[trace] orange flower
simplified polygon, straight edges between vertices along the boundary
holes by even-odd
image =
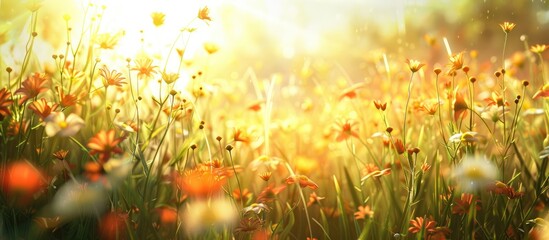
[[[262,106],[265,102],[265,100],[259,100],[255,101],[250,104],[249,104],[247,108],[253,111],[258,112],[260,109],[261,111]]]
[[[422,63],[416,60],[411,59],[407,59],[406,62],[408,65],[410,70],[414,73],[420,70],[425,64]]]
[[[52,112],[56,110],[58,105],[53,103],[50,107],[50,103],[47,102],[46,99],[42,98],[29,104],[28,108],[32,110],[43,120],[49,116]]]
[[[20,206],[23,206],[29,204],[37,194],[43,190],[46,185],[45,179],[41,172],[30,163],[27,161],[18,161],[10,164],[6,170],[1,170],[3,182],[3,186],[4,194],[9,198],[13,198],[8,202],[13,202]]]
[[[358,211],[354,213],[355,219],[360,219],[373,218],[374,213],[375,212],[371,210],[371,207],[366,205],[367,206],[360,206],[358,207]]]
[[[274,201],[277,195],[281,192],[287,187],[283,185],[283,186],[278,187],[273,187],[273,185],[266,186],[258,196],[256,200],[258,202],[262,203],[266,203]]]
[[[253,194],[246,188],[244,188],[241,193],[240,189],[237,189],[233,190],[232,194],[235,201],[239,202],[242,201],[243,203],[247,203],[251,198]]]
[[[417,218],[411,220],[410,223],[411,227],[409,227],[408,231],[411,233],[417,233],[423,230],[426,232],[434,230],[436,226],[436,222],[431,218],[425,219],[422,217],[415,217]]]
[[[234,131],[233,138],[235,142],[251,143],[250,142],[251,140],[249,136],[240,129],[235,129]]]
[[[145,79],[151,78],[153,74],[157,73],[156,68],[158,67],[152,65],[153,61],[152,59],[145,57],[138,59],[134,61],[136,65],[135,67],[131,68],[131,70],[138,71],[137,75],[139,79],[140,78]]]
[[[321,197],[316,194],[316,192],[314,192],[309,195],[309,200],[307,204],[308,207],[312,206],[314,204],[320,203],[320,199],[321,200],[325,199],[325,197]]]
[[[396,150],[398,154],[403,154],[405,151],[405,147],[401,139],[396,139],[394,142],[394,147]]]
[[[65,160],[67,156],[69,151],[67,150],[58,150],[57,152],[53,153],[53,156],[57,159],[61,161]]]
[[[128,214],[117,212],[110,212],[103,216],[99,225],[100,238],[105,240],[126,239],[126,222],[128,218]]]
[[[454,120],[456,121],[461,117],[465,117],[467,113],[468,107],[467,103],[465,101],[463,94],[459,92],[456,92],[455,95],[455,99],[453,104],[454,108]]]
[[[15,94],[19,94],[24,96],[19,100],[19,104],[21,104],[25,102],[29,99],[37,97],[40,93],[47,91],[48,89],[46,86],[47,82],[48,82],[45,76],[46,75],[42,75],[39,73],[35,73],[35,74],[30,76],[22,83],[22,87],[18,89],[15,93]]]
[[[508,33],[513,30],[516,25],[515,23],[505,22],[501,24],[500,25],[500,26],[505,33]]]
[[[461,215],[466,214],[468,213],[471,206],[473,204],[474,196],[473,194],[465,193],[463,193],[460,199],[456,199],[454,204],[452,207],[452,213],[455,214]],[[475,206],[476,210],[480,210],[481,208],[478,200],[475,200]]]
[[[206,6],[198,10],[198,15],[197,17],[201,20],[202,20],[207,23],[208,21],[212,21],[212,20],[209,15],[209,8]]]
[[[65,95],[63,89],[59,87],[56,87],[57,93],[58,91],[60,101],[60,105],[63,107],[69,107],[75,105],[77,102],[77,97],[73,94],[71,94]]]
[[[357,124],[354,122],[350,122],[350,120],[347,120],[344,122],[335,123],[337,124],[333,128],[338,132],[335,141],[340,142],[347,139],[351,137],[359,138],[359,135],[357,131],[353,130],[353,127]]]
[[[222,188],[226,181],[226,177],[221,175],[216,174],[210,171],[208,167],[204,168],[199,166],[198,167],[190,170],[185,171],[182,175],[178,173],[175,174],[175,182],[178,188],[188,195],[199,198],[206,198],[210,196],[221,192]]]
[[[99,154],[99,160],[102,164],[110,159],[111,153],[117,153],[119,154],[123,152],[121,148],[117,146],[120,142],[124,140],[124,138],[116,138],[114,129],[106,131],[102,130],[90,139],[87,146],[91,149],[90,155]]]
[[[513,187],[507,186],[508,185],[502,182],[498,181],[496,183],[488,187],[489,191],[499,195],[504,195],[508,197],[510,199],[514,199],[522,197],[525,193],[523,192],[516,192]]]
[[[261,173],[260,172],[259,177],[265,181],[267,181],[271,178],[272,172],[268,171],[266,172]]]
[[[318,189],[318,185],[308,178],[307,176],[303,175],[296,175],[286,178],[286,184],[291,184],[298,183],[302,189],[306,187],[310,188],[314,190]]]
[[[177,218],[177,213],[176,209],[169,207],[161,207],[156,209],[158,214],[160,218],[160,222],[163,224],[172,224],[176,222]]]
[[[4,118],[5,117],[11,115],[11,112],[9,108],[13,103],[13,102],[14,101],[10,100],[11,96],[11,93],[5,88],[1,89],[0,90],[0,120],[1,122]]]
[[[95,162],[91,161],[93,162],[87,162],[84,166],[84,176],[89,180],[92,182],[95,182],[99,180],[103,175],[104,170],[102,166],[99,163]]]
[[[111,86],[115,86],[122,87],[122,83],[123,84],[127,83],[123,81],[126,78],[122,76],[122,73],[120,73],[115,70],[109,71],[108,67],[106,65],[102,65],[104,66],[99,70],[99,74],[104,78],[103,85],[106,87]]]
[[[533,96],[532,98],[535,99],[542,97],[547,98],[545,97],[549,97],[549,84],[546,84],[540,88]]]

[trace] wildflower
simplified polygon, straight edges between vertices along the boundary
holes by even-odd
[[[505,105],[505,106],[509,106],[509,103],[503,101],[503,97],[497,93],[493,91],[490,98],[483,99],[488,103],[488,106],[497,105],[495,106],[501,107]]]
[[[403,154],[405,151],[405,147],[401,139],[396,139],[394,142],[393,146],[397,152],[399,154]]]
[[[410,70],[414,73],[420,70],[425,64],[420,62],[416,60],[411,59],[407,59],[406,62],[408,65]]]
[[[549,82],[548,84],[544,84],[533,96],[532,98],[535,99],[542,97],[547,98],[545,97],[549,97]]]
[[[65,114],[62,112],[53,112],[44,120],[45,124],[45,131],[48,136],[52,137],[56,135],[63,137],[68,137],[73,136],[85,125],[84,120],[77,115],[72,113],[67,117],[65,119]]]
[[[271,185],[265,187],[262,191],[258,196],[256,200],[257,202],[266,203],[274,201],[277,195],[285,189],[286,187],[285,185],[278,187],[276,187],[276,188]]]
[[[536,45],[531,47],[530,50],[531,51],[537,54],[541,54],[542,53],[546,50],[548,46],[544,44],[540,45],[541,44],[536,44]]]
[[[476,132],[467,132],[463,133],[458,133],[451,136],[450,135],[449,142],[456,143],[464,142],[465,143],[470,143],[477,142],[478,140],[476,136],[479,134]]]
[[[472,190],[486,185],[489,183],[494,181],[497,176],[497,168],[494,164],[484,157],[467,155],[461,162],[455,170],[453,175],[457,180],[461,181],[461,184],[466,191]]]
[[[265,181],[267,181],[271,178],[272,172],[268,171],[266,172],[261,173],[260,172],[259,177]]]
[[[9,99],[11,98],[11,93],[6,89],[8,88],[2,88],[4,89],[0,89],[0,121],[1,121],[6,117],[11,115],[11,112],[9,108],[13,103],[13,101]]]
[[[205,42],[207,43],[204,43],[204,47],[205,51],[209,54],[213,54],[217,52],[219,50],[219,46],[217,44],[209,42]]]
[[[212,21],[212,20],[209,15],[209,8],[206,6],[198,10],[198,15],[197,17],[201,20],[202,20],[207,23],[208,21]]]
[[[509,111],[509,109],[507,107],[504,112],[502,111],[501,107],[498,107],[494,105],[492,105],[487,107],[480,113],[481,118],[489,120],[495,123],[502,120],[504,113],[510,112]]]
[[[334,130],[337,131],[337,135],[335,141],[340,142],[347,139],[351,137],[359,138],[359,135],[357,131],[353,130],[353,127],[356,126],[356,122],[353,122],[349,120],[344,121],[346,122],[339,122],[334,125]]]
[[[374,104],[376,108],[377,109],[383,111],[385,111],[387,106],[387,105],[386,101],[385,103],[383,103],[379,100],[374,100]]]
[[[96,37],[94,42],[98,44],[100,49],[114,49],[114,48],[118,43],[120,39],[124,34],[123,32],[120,32],[115,34],[107,33],[100,34]]]
[[[313,189],[311,190],[315,190],[318,189],[318,185],[308,178],[307,176],[303,175],[295,175],[287,178],[286,179],[286,184],[292,184],[297,183],[299,184],[301,188],[303,188],[307,187]]]
[[[1,176],[3,180],[3,191],[6,197],[11,198],[10,202],[16,203],[17,205],[22,206],[29,204],[34,198],[38,194],[43,190],[46,185],[45,179],[41,172],[37,168],[27,161],[17,161],[8,165],[6,169],[0,169]]]
[[[87,145],[91,150],[90,155],[99,154],[99,161],[103,163],[110,159],[112,153],[120,154],[124,151],[117,145],[125,139],[123,138],[116,138],[114,129],[106,131],[102,130],[92,137],[89,141]]]
[[[244,188],[241,193],[240,189],[237,189],[233,190],[232,195],[235,201],[246,203],[251,199],[253,194],[246,188]]]
[[[466,193],[462,193],[460,199],[456,199],[455,202],[452,207],[452,213],[455,214],[461,215],[466,214],[468,213],[472,204],[473,204],[474,196],[473,194]],[[477,211],[481,209],[479,200],[474,200],[475,208]]]
[[[138,71],[137,76],[138,78],[145,79],[151,78],[153,74],[157,73],[157,69],[156,71],[157,66],[153,66],[153,60],[147,57],[143,57],[134,61],[136,65],[135,67],[131,68],[131,70]]]
[[[96,162],[90,161],[85,164],[83,168],[84,168],[84,175],[88,180],[92,182],[96,182],[103,176],[104,170],[102,166],[100,164]]]
[[[18,89],[15,93],[16,94],[23,95],[21,99],[19,100],[19,104],[21,104],[25,102],[29,99],[37,97],[40,93],[47,91],[49,89],[46,87],[47,81],[48,83],[47,78],[39,73],[35,73],[34,75],[29,76],[26,80],[22,82],[22,87]]]
[[[309,195],[309,201],[307,202],[307,206],[309,207],[313,205],[313,204],[317,204],[321,202],[319,201],[325,199],[325,197],[321,197],[316,194],[316,192],[314,192]]]
[[[136,124],[130,121],[126,122],[114,121],[114,125],[119,129],[126,133],[133,133],[137,131],[136,128],[137,128]]]
[[[164,13],[160,12],[154,12],[150,14],[154,25],[157,27],[158,27],[164,24],[165,18],[166,15]]]
[[[53,155],[55,158],[61,161],[65,160],[67,156],[69,151],[67,150],[59,150],[55,152],[54,151]]]
[[[437,112],[439,105],[438,103],[428,102],[423,102],[420,107],[422,108],[420,109],[426,112],[430,115],[434,115]]]
[[[235,130],[234,128],[233,138],[235,142],[237,142],[250,143],[251,139],[246,133],[241,130],[243,129],[237,128]]]
[[[60,101],[60,105],[65,108],[65,107],[69,107],[75,105],[77,102],[77,97],[73,94],[69,94],[65,95],[63,89],[58,87],[56,87],[57,93],[58,91]]]
[[[341,100],[346,97],[350,99],[356,98],[357,94],[356,92],[358,89],[365,88],[365,83],[361,82],[363,83],[358,83],[351,86],[343,90],[339,95],[339,100]]]
[[[184,172],[183,175],[177,174],[175,176],[175,182],[178,188],[188,195],[199,198],[205,198],[210,196],[221,192],[222,188],[226,181],[226,176],[220,175],[213,172],[207,167],[205,168],[199,166],[195,168]]]
[[[172,224],[176,222],[177,220],[177,210],[173,208],[169,207],[160,207],[156,209],[160,219],[160,222],[163,224]]]
[[[510,199],[514,199],[522,197],[525,193],[523,192],[516,192],[513,187],[511,187],[504,183],[499,181],[496,181],[496,183],[492,185],[491,184],[488,188],[489,191],[499,195],[504,195],[508,197]]]
[[[461,116],[461,118],[465,117],[469,108],[466,102],[465,101],[463,93],[457,92],[455,94],[454,104],[453,102],[454,112],[454,120],[457,121]]]
[[[450,68],[449,72],[455,72],[463,67],[463,52],[458,53],[450,57],[450,65],[449,63]]]
[[[262,155],[250,162],[249,166],[251,167],[252,171],[256,171],[257,170],[261,167],[265,167],[269,170],[276,170],[278,166],[282,160],[280,158],[276,157],[271,157],[264,155]]]
[[[62,186],[56,193],[51,204],[52,215],[60,216],[65,219],[90,214],[94,214],[103,211],[107,204],[107,192],[102,184],[86,183],[78,183],[74,181],[69,181]]]
[[[375,211],[372,211],[370,206],[366,205],[364,206],[360,206],[358,207],[358,211],[354,213],[355,219],[360,219],[373,218],[374,212]]]
[[[413,225],[409,227],[408,232],[413,233],[417,233],[423,231],[426,233],[435,229],[436,225],[436,221],[435,221],[431,218],[424,219],[423,217],[417,217],[414,219],[410,220],[410,225]]]
[[[242,212],[245,214],[249,212],[254,212],[255,214],[259,214],[263,211],[268,212],[270,211],[269,207],[263,203],[252,203],[251,205],[242,209]]]
[[[99,70],[100,75],[104,78],[103,85],[106,87],[111,86],[115,86],[122,87],[122,84],[127,84],[123,80],[126,78],[122,76],[122,73],[120,73],[115,70],[109,71],[108,67],[106,65],[102,65],[104,66]]]
[[[225,198],[215,198],[211,199],[207,199],[195,201],[192,201],[185,206],[185,210],[183,213],[183,220],[186,231],[192,234],[196,234],[209,229],[217,229],[232,224],[237,220],[238,214],[237,210],[235,208],[233,203]]]
[[[258,218],[254,217],[249,217],[251,218],[242,218],[240,222],[238,227],[236,227],[234,232],[238,234],[241,233],[246,233],[255,231],[261,229],[264,223],[264,221]]]
[[[175,73],[172,73],[162,72],[162,79],[163,79],[165,83],[170,84],[174,82],[179,78],[179,74]]]
[[[50,107],[50,103],[47,102],[46,99],[42,98],[29,104],[28,108],[30,109],[42,119],[46,119],[52,112],[56,110],[58,105],[53,103]]]
[[[17,121],[14,119],[13,119],[9,122],[8,129],[8,136],[15,136],[19,134],[25,134],[28,129],[29,123],[27,120],[23,119],[19,121]]]
[[[515,23],[505,22],[501,24],[500,25],[500,26],[505,33],[508,33],[513,30],[513,29],[516,25]]]
[[[127,227],[126,222],[128,218],[128,213],[113,212],[109,212],[103,216],[100,222],[99,226],[99,230],[100,238],[107,240],[126,239],[125,235],[127,234]]]

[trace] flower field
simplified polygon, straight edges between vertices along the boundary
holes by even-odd
[[[176,2],[165,0],[114,1],[33,0],[0,2],[0,239],[470,239],[549,239],[549,168],[549,96],[548,39],[542,35],[547,29],[549,7],[544,1],[503,5],[467,1],[449,4],[465,15],[458,17],[442,11],[446,7],[438,1],[393,1],[401,6],[388,8],[397,17],[384,19],[375,7],[370,8],[371,20],[351,9],[373,5],[334,5],[333,1],[319,1],[318,6],[285,2],[287,9],[269,1],[238,1]],[[306,9],[334,13],[329,22]],[[485,7],[489,11],[476,14],[468,11]],[[537,20],[524,20],[537,10]],[[445,21],[427,18],[438,14]],[[429,11],[421,19],[417,11]]]

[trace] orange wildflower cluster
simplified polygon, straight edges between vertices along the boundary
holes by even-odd
[[[410,225],[408,232],[415,234],[415,233],[424,232],[424,238],[428,240],[445,240],[450,234],[450,230],[446,227],[437,227],[437,223],[432,217],[426,218],[421,217],[417,217],[414,219],[410,220]]]
[[[480,205],[480,201],[478,199],[474,199],[474,195],[469,193],[463,193],[460,198],[461,199],[456,199],[455,202],[452,207],[452,213],[455,214],[461,215],[469,213],[472,204],[475,204],[475,208],[477,211],[481,209]]]
[[[173,177],[176,185],[183,193],[193,197],[200,198],[204,198],[220,193],[222,189],[222,186],[226,183],[228,175],[230,177],[230,171],[228,171],[223,168],[214,169],[205,165],[200,165],[192,169],[186,171],[182,174],[176,172]]]
[[[488,188],[489,191],[495,193],[493,194],[503,195],[507,196],[510,199],[514,199],[522,197],[525,193],[526,192],[518,192],[513,188],[502,182],[498,181],[497,182],[490,186]]]

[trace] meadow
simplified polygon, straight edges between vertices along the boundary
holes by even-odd
[[[165,12],[147,9],[141,18],[150,30],[107,31],[111,22],[102,18],[110,12],[109,6],[91,3],[81,4],[75,13],[54,12],[55,21],[43,21],[43,11],[48,11],[47,1],[28,1],[13,20],[0,24],[0,204],[0,238],[5,239],[451,239],[549,239],[547,211],[549,182],[549,76],[546,62],[548,42],[532,42],[520,29],[526,26],[505,20],[485,27],[493,32],[492,42],[477,49],[455,47],[459,39],[425,33],[419,36],[421,44],[391,52],[391,46],[364,52],[359,64],[318,56],[302,57],[290,49],[281,49],[287,61],[270,61],[267,54],[270,42],[246,39],[247,57],[225,57],[231,46],[205,38],[223,15],[212,7],[192,4],[176,18]],[[178,30],[162,36],[169,25],[176,25]],[[356,46],[348,46],[338,51],[351,54]]]

